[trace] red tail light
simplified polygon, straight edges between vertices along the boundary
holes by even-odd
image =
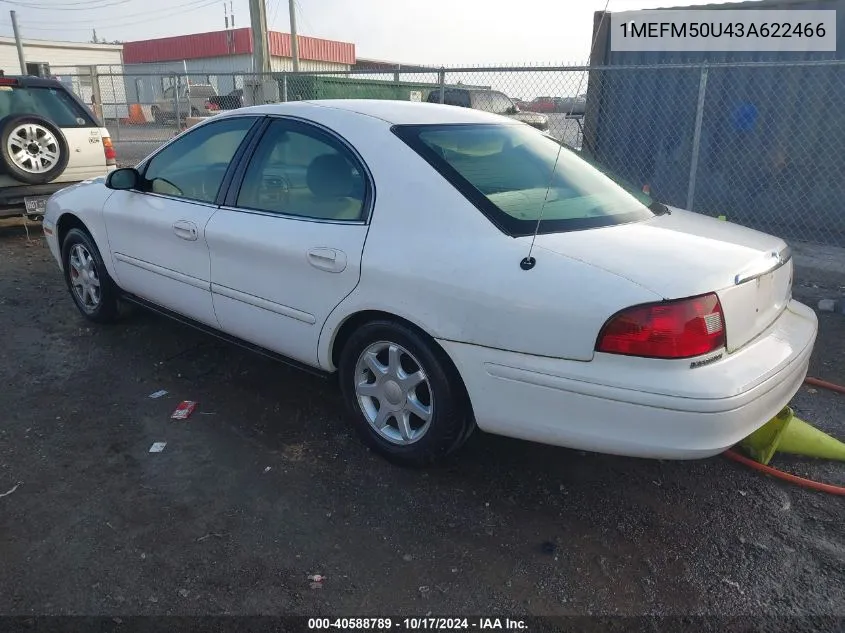
[[[619,312],[608,320],[599,335],[596,350],[600,352],[655,358],[676,359],[694,357],[719,349],[725,345],[725,334],[723,312],[717,295],[712,293],[687,299],[637,306]]]
[[[4,77],[0,76],[0,86],[18,85],[19,83],[18,79],[9,77]]]
[[[215,103],[206,100],[205,105],[205,109],[211,111],[216,111],[220,109],[219,105]]]
[[[102,140],[106,162],[106,166],[116,165],[116,152],[111,140],[110,137],[104,136]]]

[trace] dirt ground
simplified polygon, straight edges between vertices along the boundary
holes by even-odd
[[[769,479],[721,457],[695,462],[666,462],[609,457],[477,434],[453,462],[427,471],[398,470],[365,450],[344,422],[335,385],[242,350],[144,311],[117,326],[94,327],[79,316],[36,226],[30,242],[19,227],[0,228],[0,562],[0,614],[132,615],[137,614],[428,614],[720,614],[845,615],[845,501]],[[823,314],[811,375],[845,384],[845,315]],[[845,396],[803,388],[793,403],[801,417],[844,439]],[[845,464],[777,456],[773,466],[834,483],[845,484]],[[182,399],[198,400],[201,406],[188,421],[172,422],[168,415]],[[325,575],[321,588],[312,588],[309,574]],[[156,441],[168,442],[163,453],[147,452]],[[161,388],[169,393],[158,400],[147,396]]]

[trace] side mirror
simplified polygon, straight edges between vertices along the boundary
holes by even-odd
[[[107,176],[105,183],[107,188],[115,190],[129,190],[137,188],[140,181],[140,175],[136,169],[132,168],[121,168],[113,171]]]

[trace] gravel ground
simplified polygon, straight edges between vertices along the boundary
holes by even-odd
[[[0,496],[0,613],[5,614],[452,614],[704,614],[845,615],[845,506],[841,499],[782,484],[719,457],[695,462],[664,462],[595,455],[477,434],[454,462],[423,472],[394,468],[365,450],[342,420],[340,399],[333,384],[287,368],[141,310],[120,325],[96,328],[81,319],[41,238],[28,242],[19,227],[0,228],[0,321],[5,331],[0,353]],[[822,313],[820,338],[811,374],[845,384],[845,316]],[[803,388],[793,403],[802,417],[843,438],[845,396]],[[845,465],[784,456],[774,461],[782,469],[845,485]],[[201,407],[187,422],[169,421],[170,411],[182,399],[197,399]],[[312,588],[308,574],[326,575],[321,588]],[[163,453],[147,452],[155,441],[168,442]],[[156,401],[146,396],[160,388],[170,393]]]

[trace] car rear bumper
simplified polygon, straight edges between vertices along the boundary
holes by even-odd
[[[19,216],[25,213],[24,198],[49,196],[58,191],[77,183],[75,182],[52,182],[47,184],[37,185],[25,185],[13,187],[7,187],[0,189],[0,217],[4,217]]]
[[[779,318],[749,345],[717,362],[690,369],[690,361],[665,361],[599,354],[589,363],[527,355],[448,341],[439,341],[458,367],[468,390],[478,425],[484,431],[543,443],[598,452],[649,458],[690,459],[709,457],[725,450],[767,422],[791,400],[805,378],[817,331],[817,320],[814,311],[793,300]]]

